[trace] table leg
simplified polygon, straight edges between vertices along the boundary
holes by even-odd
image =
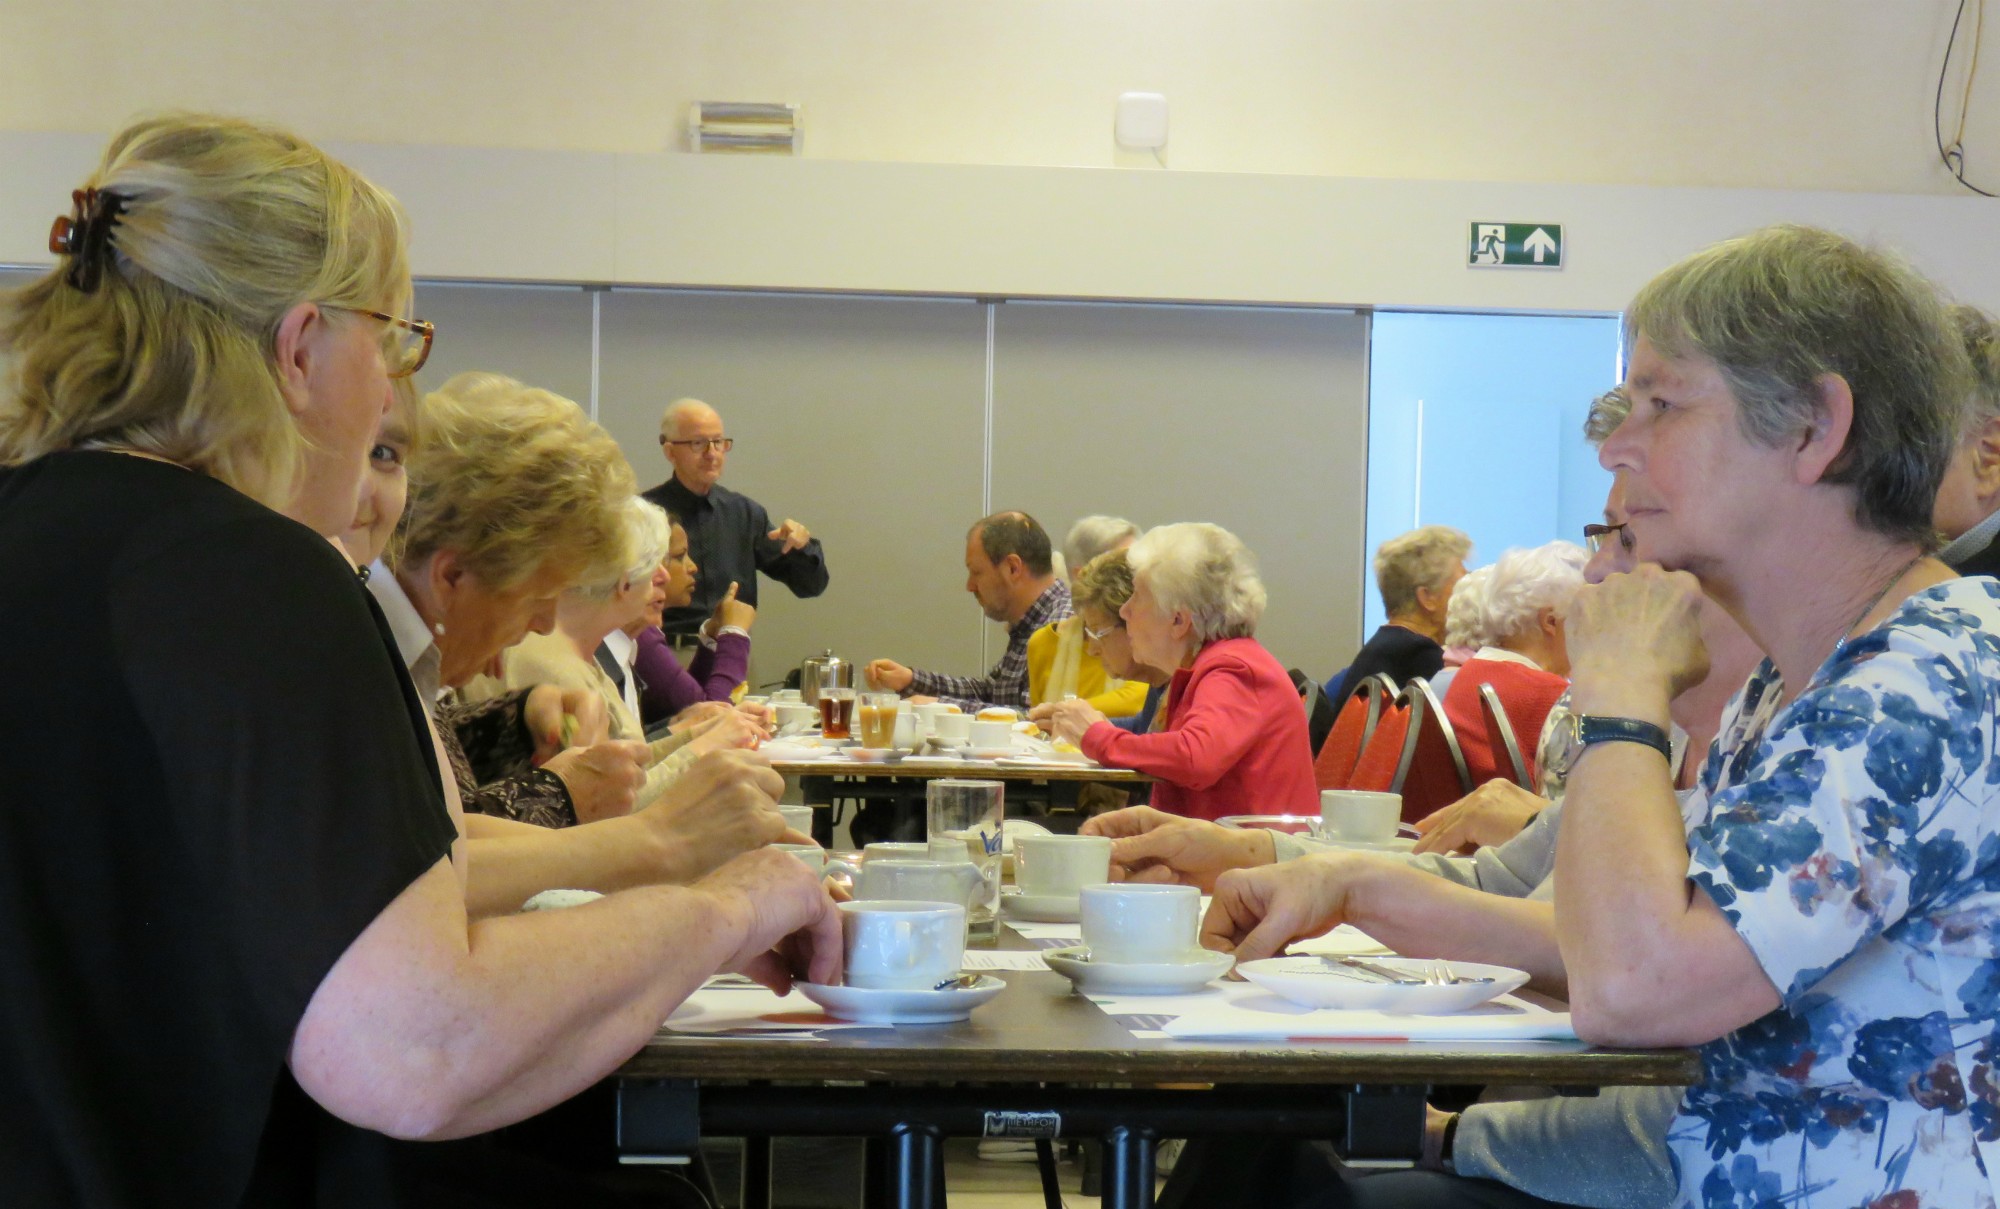
[[[741,1209],[770,1209],[772,1202],[772,1171],[771,1164],[772,1142],[769,1137],[748,1137],[744,1139]]]
[[[1152,1131],[1128,1126],[1114,1126],[1106,1133],[1103,1143],[1103,1209],[1151,1209],[1154,1204],[1155,1162],[1155,1136]]]
[[[889,1137],[888,1174],[890,1186],[890,1205],[895,1209],[943,1209],[941,1133],[933,1126],[901,1122],[892,1129]]]

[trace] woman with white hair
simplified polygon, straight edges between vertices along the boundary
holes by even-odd
[[[1441,699],[1445,714],[1453,727],[1474,785],[1512,775],[1489,740],[1481,704],[1480,687],[1492,684],[1508,722],[1524,749],[1524,760],[1533,765],[1535,744],[1549,713],[1568,687],[1564,619],[1577,593],[1583,586],[1587,551],[1571,542],[1557,541],[1532,549],[1507,551],[1484,578],[1480,615],[1483,643],[1470,660],[1456,670]],[[1536,770],[1528,768],[1532,785]]]
[[[1487,645],[1484,608],[1491,566],[1469,570],[1454,588],[1448,609],[1443,637],[1443,668],[1430,681],[1433,691],[1442,697],[1460,667],[1474,656],[1481,647]]]
[[[661,507],[634,495],[624,502],[625,563],[616,574],[580,584],[563,593],[556,606],[553,630],[531,634],[501,654],[499,676],[479,676],[459,690],[461,699],[470,705],[518,689],[541,685],[592,690],[604,701],[612,740],[637,741],[646,739],[640,718],[594,656],[607,635],[643,616],[669,550],[671,527]],[[649,743],[647,780],[638,793],[636,805],[641,808],[653,801],[700,756],[708,751],[755,745],[760,735],[754,723],[735,710],[725,710]]]
[[[1052,704],[1076,696],[1087,700],[1107,717],[1124,718],[1137,714],[1144,705],[1147,686],[1141,682],[1121,680],[1109,674],[1087,640],[1083,618],[1073,615],[1046,625],[1029,637],[1027,653],[1031,721],[1046,722]],[[1141,535],[1137,525],[1122,518],[1094,514],[1080,519],[1071,528],[1063,546],[1064,567],[1074,596],[1076,578],[1090,562],[1106,552],[1127,548]]]
[[[1128,549],[1134,590],[1120,611],[1137,662],[1172,672],[1162,728],[1146,735],[1123,731],[1086,701],[1061,702],[1051,712],[1055,733],[1102,764],[1139,770],[1157,778],[1152,804],[1160,810],[1204,819],[1247,813],[1314,813],[1319,805],[1304,714],[1286,670],[1252,636],[1268,599],[1250,552],[1229,532],[1212,524],[1186,523],[1156,527]]]

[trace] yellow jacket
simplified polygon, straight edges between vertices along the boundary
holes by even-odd
[[[1030,703],[1037,704],[1062,699],[1065,693],[1073,692],[1109,718],[1128,717],[1141,712],[1148,687],[1142,681],[1122,681],[1108,678],[1100,660],[1084,648],[1081,619],[1072,617],[1047,625],[1031,635],[1027,648]],[[1070,643],[1075,670],[1073,689],[1052,683],[1052,674],[1063,655],[1061,648]]]

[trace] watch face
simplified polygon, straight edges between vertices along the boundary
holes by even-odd
[[[1581,715],[1572,714],[1561,723],[1558,732],[1558,740],[1550,760],[1551,770],[1559,777],[1566,777],[1581,754],[1583,747],[1581,736]]]

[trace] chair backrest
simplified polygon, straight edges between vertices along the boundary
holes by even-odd
[[[1418,676],[1405,684],[1400,700],[1409,708],[1409,720],[1391,790],[1403,796],[1403,821],[1413,823],[1472,791],[1471,779],[1455,733],[1428,681]]]
[[[1348,789],[1361,754],[1395,695],[1386,677],[1378,675],[1367,678],[1348,695],[1315,759],[1315,780],[1320,789]]]
[[[1478,686],[1489,749],[1506,760],[1506,769],[1516,784],[1532,792],[1535,788],[1534,771],[1525,760],[1512,724],[1494,686],[1489,683]]]
[[[1410,718],[1410,710],[1398,700],[1389,704],[1381,713],[1377,724],[1363,745],[1347,785],[1327,787],[1389,792],[1396,778]]]
[[[1316,755],[1324,744],[1337,719],[1337,707],[1327,699],[1321,686],[1297,669],[1290,669],[1289,674],[1300,696],[1308,727],[1309,751]]]

